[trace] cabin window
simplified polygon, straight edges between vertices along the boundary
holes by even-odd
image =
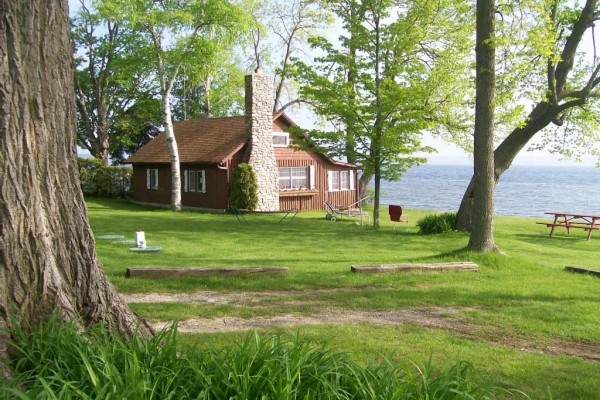
[[[147,189],[157,190],[158,188],[158,169],[146,169],[147,181]]]
[[[305,167],[279,167],[279,189],[307,189],[309,186],[309,168]]]
[[[344,171],[328,171],[328,187],[329,191],[350,190],[354,190],[354,171],[350,170]]]
[[[285,132],[273,132],[272,137],[273,143],[273,147],[287,147],[289,144],[289,134]]]
[[[184,170],[184,192],[191,192],[206,193],[206,177],[205,170]]]

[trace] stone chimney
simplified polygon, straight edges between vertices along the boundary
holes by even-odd
[[[279,176],[272,143],[273,119],[273,90],[272,77],[263,75],[258,68],[253,74],[245,76],[245,104],[246,128],[250,139],[249,143],[250,149],[248,162],[253,168],[257,176],[258,190],[258,200],[257,211],[279,211]]]

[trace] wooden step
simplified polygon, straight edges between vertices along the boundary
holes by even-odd
[[[351,271],[354,272],[374,273],[397,272],[401,272],[420,271],[424,272],[457,271],[471,271],[478,272],[478,265],[472,262],[448,262],[446,263],[425,263],[403,264],[391,264],[369,265],[355,265],[351,266]]]
[[[167,266],[163,267],[128,267],[126,273],[126,277],[161,278],[195,277],[200,276],[218,275],[229,276],[236,276],[258,274],[280,274],[287,273],[289,269],[286,267],[170,267]]]
[[[565,270],[572,272],[580,273],[589,274],[600,277],[600,271],[598,270],[589,269],[581,267],[573,266],[565,266]]]

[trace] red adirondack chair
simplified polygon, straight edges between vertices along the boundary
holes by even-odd
[[[389,210],[388,208],[390,219],[390,220],[394,222],[394,230],[397,222],[403,223],[407,223],[407,229],[409,225],[409,221],[407,217],[403,218],[403,211],[401,206],[397,205],[389,205]]]

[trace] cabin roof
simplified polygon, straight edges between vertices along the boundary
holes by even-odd
[[[173,122],[173,128],[177,142],[180,164],[221,164],[231,157],[249,141],[246,132],[246,116],[235,116],[233,117],[207,118]],[[131,164],[167,164],[171,162],[165,134],[161,133],[128,158],[124,163]],[[276,113],[273,121],[280,119],[288,126],[296,125],[285,113]],[[323,154],[319,154],[333,164],[355,168],[355,164],[334,160]]]
[[[245,120],[244,116],[198,119],[174,122],[173,127],[178,148],[180,163],[195,163],[218,164],[224,161],[241,148],[247,141]],[[133,164],[138,163],[171,163],[165,134],[163,133],[153,139],[124,162]]]

